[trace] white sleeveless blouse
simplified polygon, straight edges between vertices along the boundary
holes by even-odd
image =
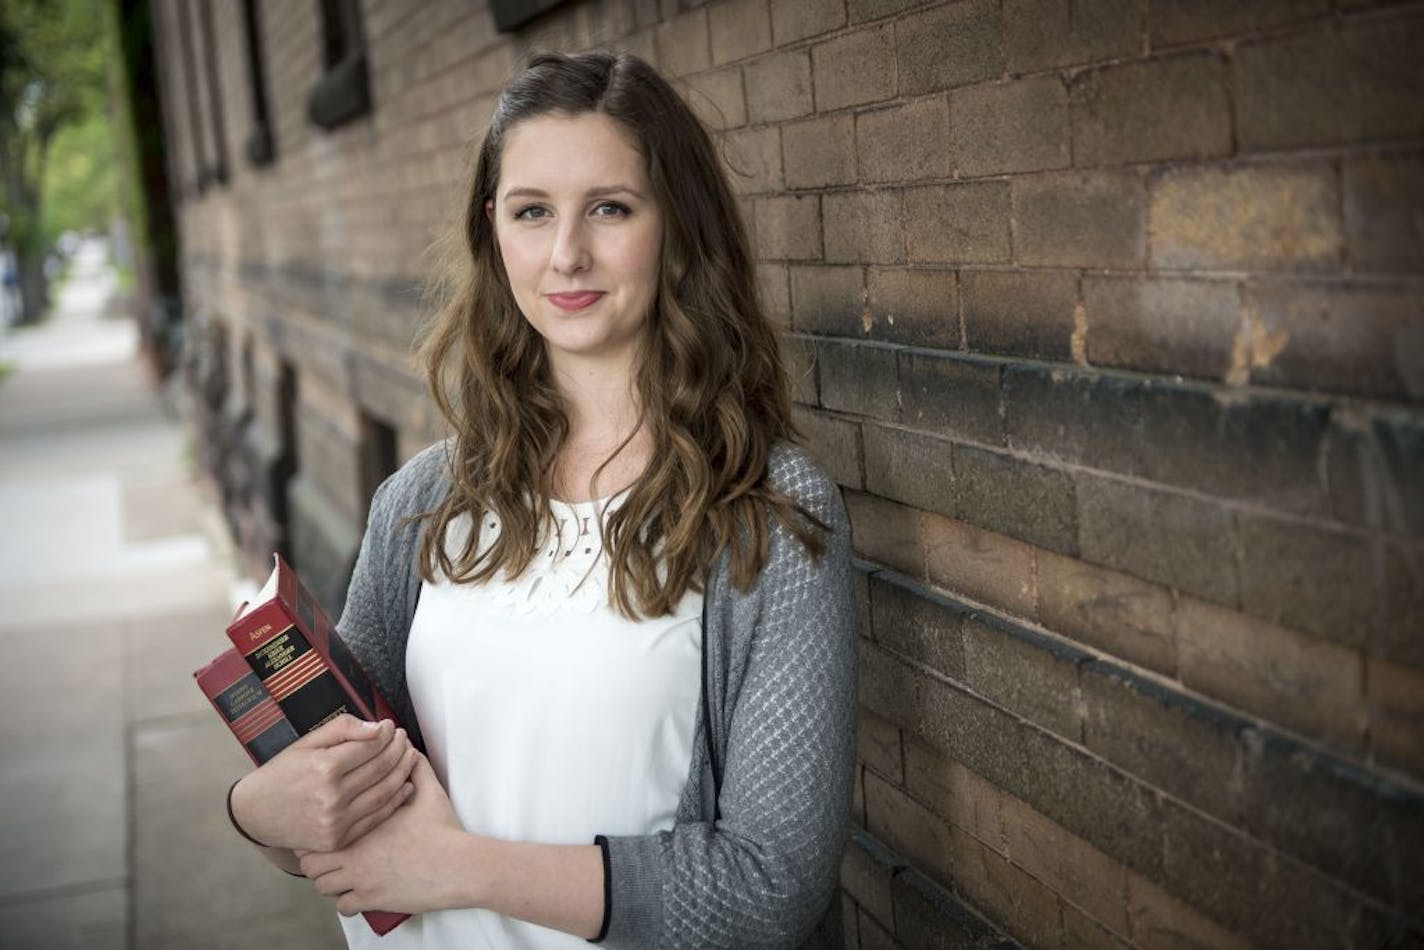
[[[423,583],[407,646],[405,673],[431,761],[465,830],[498,838],[552,844],[593,844],[595,835],[639,835],[670,829],[689,771],[700,696],[701,594],[688,593],[673,615],[631,623],[608,604],[608,561],[602,545],[600,512],[609,502],[553,503],[556,522],[532,566],[517,578],[470,585]],[[358,917],[341,920],[350,946],[396,950],[447,948],[587,948],[582,939],[481,909],[433,912],[412,918],[381,939]],[[451,523],[446,547],[457,551],[470,531],[469,517]],[[480,544],[485,549],[499,532],[498,519],[486,514]]]

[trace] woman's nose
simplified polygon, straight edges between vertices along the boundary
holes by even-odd
[[[557,232],[551,259],[551,266],[557,273],[577,273],[587,269],[591,261],[591,256],[582,222],[574,220],[560,225]]]

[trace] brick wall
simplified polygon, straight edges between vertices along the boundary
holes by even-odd
[[[860,560],[862,690],[854,837],[843,870],[849,946],[952,946],[1003,934],[1028,947],[1401,947],[1424,940],[1424,142],[1424,6],[1350,0],[956,0],[571,1],[512,35],[497,34],[482,3],[365,0],[373,113],[329,133],[307,123],[304,96],[321,72],[315,4],[261,3],[277,159],[259,170],[239,158],[249,118],[237,5],[214,4],[233,167],[227,184],[185,194],[180,209],[188,309],[228,329],[232,380],[245,345],[266,382],[288,367],[298,382],[288,526],[298,552],[338,583],[363,517],[361,418],[395,427],[402,456],[439,434],[408,355],[426,246],[457,210],[474,142],[502,80],[528,50],[605,44],[639,53],[675,77],[722,143],[752,230],[765,304],[784,328],[805,438],[845,490]],[[160,38],[170,136],[188,142],[173,43]],[[280,410],[256,393],[248,423],[280,442]]]

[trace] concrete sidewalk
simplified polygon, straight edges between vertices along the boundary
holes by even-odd
[[[47,948],[342,947],[334,910],[304,882],[278,873],[229,829],[223,807],[224,789],[249,763],[192,682],[191,672],[221,649],[236,581],[220,521],[192,480],[182,431],[144,378],[132,322],[104,316],[114,285],[98,243],[81,249],[52,319],[44,327],[13,331],[0,342],[0,361],[11,369],[0,382],[0,632],[0,865],[0,946]]]

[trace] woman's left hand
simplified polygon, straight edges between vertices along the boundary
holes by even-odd
[[[369,909],[413,914],[460,905],[459,895],[453,890],[453,870],[466,835],[456,817],[448,797],[427,759],[420,755],[410,777],[415,789],[409,800],[385,821],[348,847],[336,852],[309,852],[300,857],[300,868],[321,894],[336,898],[338,911],[346,917]]]

